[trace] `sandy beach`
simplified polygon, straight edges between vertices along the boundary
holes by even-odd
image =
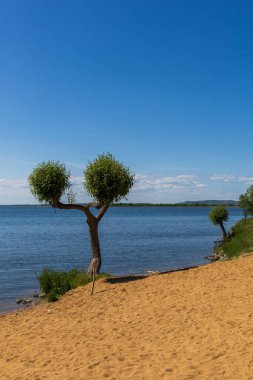
[[[104,280],[97,281],[94,296],[89,296],[90,286],[79,288],[69,293],[56,303],[39,305],[34,308],[0,316],[0,379],[30,379],[108,379],[112,380],[139,379],[228,379],[253,379],[253,255],[235,260],[211,264],[190,270],[158,275],[137,279],[132,278]]]

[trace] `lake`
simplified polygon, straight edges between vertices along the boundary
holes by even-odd
[[[210,208],[206,207],[112,207],[106,214],[100,223],[100,240],[102,255],[102,271],[117,275],[145,273],[147,271],[163,271],[206,263],[205,257],[211,254],[214,241],[222,235],[219,228],[212,225],[208,218]],[[0,312],[15,305],[15,299],[25,296],[38,289],[37,276],[43,267],[47,266],[53,269],[62,270],[73,268],[87,268],[91,258],[89,234],[84,213],[74,210],[55,210],[51,207],[31,206],[0,206]],[[237,221],[243,217],[240,208],[229,208],[230,218],[226,225],[228,229]]]

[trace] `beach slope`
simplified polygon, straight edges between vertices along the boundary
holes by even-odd
[[[113,379],[117,380],[162,379],[225,379],[230,380],[253,379],[253,255],[234,260],[216,263],[189,270],[141,278],[101,280],[96,283],[94,296],[89,296],[90,286],[79,288],[69,293],[56,303],[39,305],[35,308],[0,316],[0,368],[1,380],[10,379],[68,379]]]

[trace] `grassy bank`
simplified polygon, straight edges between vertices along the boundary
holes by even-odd
[[[253,218],[245,220],[241,220],[233,226],[231,230],[232,236],[229,242],[225,243],[222,247],[222,249],[226,257],[230,258],[237,257],[243,253],[247,253],[253,251]]]

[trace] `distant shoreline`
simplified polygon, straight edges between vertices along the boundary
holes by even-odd
[[[223,201],[219,201],[212,203],[207,203],[200,201],[198,202],[185,202],[172,204],[168,203],[115,203],[110,205],[110,207],[212,207],[220,205],[218,206],[233,207],[239,207],[239,206],[238,202],[234,201],[224,201],[224,203],[221,202]],[[0,207],[51,207],[51,205],[47,204],[12,204],[8,205],[0,205]]]
[[[211,207],[219,205],[222,206],[220,205],[227,207],[239,207],[237,203],[235,204],[226,204],[220,203],[214,204],[216,203],[211,204],[203,203],[181,203],[171,204],[167,204],[159,203],[161,204],[143,203],[123,203],[121,204],[112,204],[111,207]]]

